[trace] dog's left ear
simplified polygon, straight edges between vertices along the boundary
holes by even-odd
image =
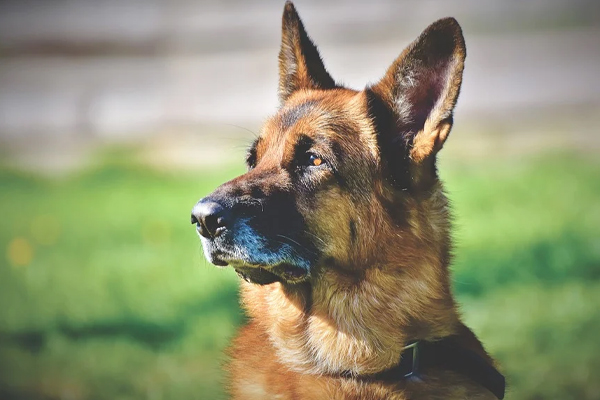
[[[391,110],[397,122],[393,136],[402,135],[402,141],[408,144],[408,155],[413,164],[419,164],[435,155],[441,148],[449,133],[452,126],[452,113],[458,97],[461,84],[466,52],[464,40],[460,26],[454,18],[445,18],[432,24],[396,59],[380,82],[370,88]]]
[[[280,103],[283,104],[291,94],[298,90],[305,89],[330,89],[336,87],[335,82],[326,70],[316,47],[307,34],[300,18],[292,2],[288,1],[285,5],[282,21],[282,39],[279,57],[279,95]]]

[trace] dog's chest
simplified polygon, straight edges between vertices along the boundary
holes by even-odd
[[[335,377],[296,373],[279,361],[275,350],[265,332],[255,323],[251,323],[240,331],[230,350],[232,357],[229,367],[230,379],[230,391],[233,399],[238,400],[270,399],[285,400],[358,399],[381,400],[449,400],[456,399],[491,400],[495,398],[492,394],[459,374],[442,371],[432,373],[420,379],[408,380],[400,380],[395,383],[371,382]]]

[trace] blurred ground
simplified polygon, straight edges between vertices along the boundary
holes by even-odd
[[[221,367],[223,349],[243,319],[237,303],[235,273],[206,264],[188,216],[193,203],[220,183],[243,171],[244,148],[276,105],[276,69],[282,1],[92,0],[19,1],[0,1],[0,208],[4,211],[0,240],[0,399],[46,400],[107,399],[224,399]],[[317,43],[333,76],[355,88],[378,79],[407,43],[438,17],[454,15],[464,28],[468,51],[465,78],[451,137],[440,157],[440,169],[454,207],[456,252],[453,284],[467,321],[501,363],[510,383],[507,399],[600,399],[600,348],[596,334],[600,327],[600,84],[600,3],[593,1],[536,0],[527,2],[490,0],[327,2],[298,0],[296,4],[308,30]]]

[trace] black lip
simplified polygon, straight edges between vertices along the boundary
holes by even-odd
[[[228,265],[229,264],[225,261],[215,257],[215,258],[212,259],[212,263],[217,266],[223,266],[223,267]]]
[[[204,251],[206,256],[210,255],[211,256],[207,257],[209,261],[213,264],[217,266],[224,267],[229,265],[229,261],[224,260],[228,258],[226,253],[222,251],[211,246],[212,247],[208,248],[204,247]]]
[[[250,283],[261,285],[265,285],[281,281],[281,278],[275,274],[263,268],[259,267],[248,267],[246,268],[239,268],[235,269],[235,270],[239,277]]]
[[[269,284],[275,282],[280,282],[290,284],[295,284],[304,282],[310,278],[310,273],[304,269],[293,265],[283,263],[270,268],[260,267],[239,267],[235,269],[236,272],[240,277],[248,282],[261,285]]]

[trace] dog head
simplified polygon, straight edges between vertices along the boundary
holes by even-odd
[[[438,195],[435,159],[451,129],[453,111],[459,92],[466,52],[460,27],[453,18],[442,19],[429,26],[393,63],[379,82],[359,92],[339,86],[327,72],[315,46],[307,34],[294,6],[287,2],[283,16],[282,41],[279,57],[279,110],[266,123],[248,152],[246,173],[222,185],[197,203],[192,212],[192,223],[196,224],[206,256],[214,265],[233,267],[240,276],[253,283],[266,284],[277,281],[294,284],[315,279],[328,267],[360,273],[361,268],[381,262],[389,254],[390,229],[400,245],[416,240],[436,240],[429,235],[446,235],[446,227],[432,226],[428,229],[403,229],[423,222],[417,205]],[[443,197],[439,207],[446,207]]]

